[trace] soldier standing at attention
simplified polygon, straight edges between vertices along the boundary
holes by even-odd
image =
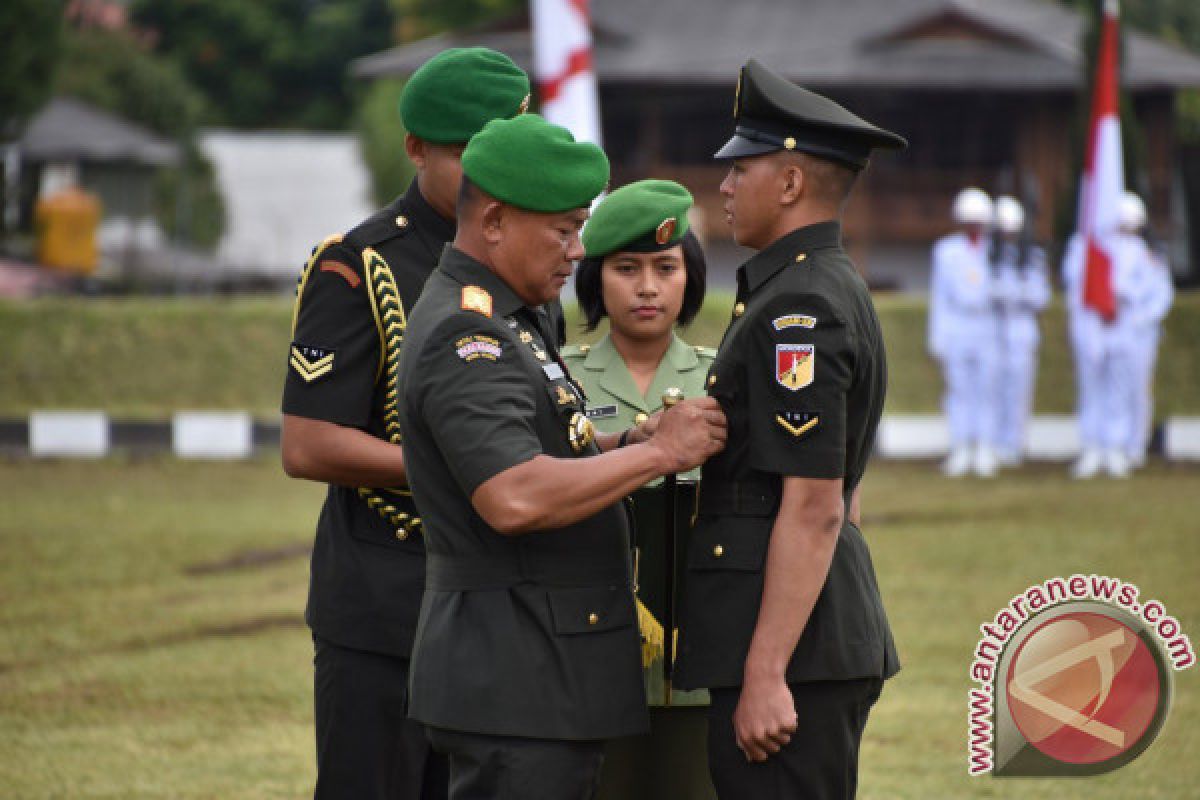
[[[871,125],[826,98],[806,91],[751,59],[742,70],[735,110],[736,134],[715,156],[733,162],[721,188],[735,241],[758,251],[737,273],[738,292],[732,318],[708,378],[709,394],[719,400],[729,422],[728,447],[703,466],[696,524],[689,543],[677,686],[710,689],[709,763],[719,798],[852,798],[856,792],[858,747],[871,707],[899,665],[865,539],[858,527],[856,493],[872,448],[883,405],[887,378],[884,345],[870,293],[840,244],[840,219],[853,181],[875,147],[904,148],[902,137]]]
[[[578,235],[590,205],[608,181],[608,162],[602,151],[535,115],[492,121],[468,145],[462,157],[464,180],[458,203],[458,229],[413,312],[400,366],[401,426],[414,495],[427,532],[428,572],[411,669],[412,716],[427,725],[432,746],[449,757],[451,798],[578,800],[592,797],[603,757],[603,740],[644,732],[647,719],[623,497],[655,477],[692,468],[724,446],[724,419],[716,402],[707,397],[686,400],[663,415],[652,438],[639,429],[597,437],[585,413],[585,396],[564,368],[552,334],[535,308],[556,298],[583,252]]]
[[[282,456],[288,475],[330,484],[317,527],[306,619],[313,633],[317,776],[316,798],[393,799],[446,797],[446,763],[431,752],[422,726],[406,718],[409,657],[424,583],[425,559],[421,522],[408,491],[397,416],[396,365],[406,317],[455,229],[455,207],[461,176],[460,156],[466,141],[492,119],[521,114],[529,100],[529,79],[507,56],[489,49],[450,49],[433,58],[413,75],[403,91],[399,110],[408,133],[403,144],[418,173],[406,193],[348,233],[327,238],[314,252],[300,279],[283,401]]]

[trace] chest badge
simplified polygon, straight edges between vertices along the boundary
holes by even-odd
[[[582,453],[595,439],[595,430],[593,424],[584,414],[577,412],[570,416],[567,432],[568,441],[573,451],[577,454]]]
[[[575,398],[563,386],[558,386],[556,389],[556,400],[558,404],[563,406],[570,405],[575,402]]]
[[[809,344],[776,344],[775,348],[776,362],[776,378],[778,383],[789,390],[796,391],[810,385],[814,379],[815,345]]]

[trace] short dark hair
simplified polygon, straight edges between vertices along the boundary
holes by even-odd
[[[707,267],[705,255],[698,239],[692,231],[688,230],[680,241],[686,276],[686,281],[683,300],[677,324],[685,327],[694,319],[702,304],[705,296]],[[607,256],[593,256],[581,260],[575,274],[575,289],[580,308],[583,313],[585,330],[592,331],[607,314],[603,301],[602,280],[602,263]]]

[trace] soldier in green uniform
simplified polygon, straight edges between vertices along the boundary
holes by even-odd
[[[874,442],[886,390],[886,355],[878,321],[868,289],[841,246],[840,221],[850,188],[875,147],[905,147],[903,138],[869,124],[828,99],[802,89],[752,60],[741,71],[735,111],[736,134],[715,156],[732,162],[721,189],[735,241],[759,252],[739,268],[733,316],[708,377],[710,395],[719,400],[729,422],[729,447],[703,466],[696,524],[689,543],[677,685],[710,688],[709,758],[714,783],[720,798],[851,798],[856,792],[858,747],[870,708],[899,665],[865,538],[859,529],[855,496]]]
[[[529,100],[529,79],[508,57],[489,49],[450,49],[433,58],[413,75],[403,91],[399,110],[408,133],[404,146],[418,173],[406,193],[344,235],[331,236],[315,249],[299,280],[283,406],[282,452],[285,469],[292,476],[330,484],[317,527],[306,616],[315,643],[314,680],[318,797],[413,799],[446,796],[446,764],[431,752],[421,726],[406,718],[408,665],[424,581],[425,561],[421,522],[408,492],[397,417],[396,360],[405,329],[405,318],[455,229],[455,208],[461,177],[460,156],[466,141],[492,119],[521,114]]]
[[[608,317],[610,332],[594,345],[567,346],[562,353],[569,370],[588,394],[587,414],[601,433],[618,433],[645,422],[662,409],[662,396],[668,388],[679,388],[686,397],[704,396],[706,378],[715,350],[690,346],[674,332],[694,319],[705,298],[706,262],[699,241],[689,228],[688,213],[694,199],[685,187],[667,180],[643,180],[613,191],[595,209],[581,237],[586,254],[575,274],[576,294],[589,331]],[[662,666],[664,634],[644,645],[643,659],[651,718],[651,733],[609,743],[599,796],[603,800],[656,800],[661,797],[692,800],[714,796],[704,763],[706,691],[674,692],[667,704]],[[657,480],[632,495],[636,535],[638,597],[656,632],[665,618],[666,502],[662,480]],[[676,498],[678,520],[690,519],[697,470],[684,474]]]
[[[449,755],[451,798],[591,798],[607,738],[642,733],[647,724],[623,497],[655,477],[692,468],[723,446],[725,423],[715,401],[708,397],[688,400],[663,415],[652,438],[642,430],[598,436],[584,414],[585,396],[569,375],[537,307],[557,297],[582,251],[578,236],[591,202],[608,181],[608,163],[602,151],[535,115],[492,121],[468,145],[463,155],[464,184],[458,202],[458,231],[413,311],[400,367],[400,420],[411,484],[426,530],[428,570],[411,672],[412,716],[427,725],[433,747]]]

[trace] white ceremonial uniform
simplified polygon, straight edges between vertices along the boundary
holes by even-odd
[[[1131,260],[1128,246],[1121,245],[1115,232],[1112,236],[1113,269],[1112,284],[1117,303],[1117,318],[1110,323],[1083,301],[1086,265],[1085,241],[1076,233],[1069,241],[1064,258],[1063,273],[1068,312],[1069,333],[1076,363],[1078,399],[1077,407],[1081,444],[1085,452],[1125,452],[1133,422],[1133,368],[1128,327],[1130,316]]]
[[[983,235],[975,243],[963,232],[948,234],[936,242],[933,249],[928,338],[929,351],[940,361],[943,370],[945,389],[943,404],[949,427],[952,448],[979,446],[994,447],[993,422],[995,417],[990,411],[996,347],[991,310],[991,281],[988,261],[989,239]]]
[[[1038,316],[1048,304],[1051,294],[1043,249],[1031,245],[1023,250],[1015,242],[1004,241],[999,244],[998,256],[993,264],[991,285],[996,347],[993,406],[995,435],[1000,452],[1009,460],[1018,460],[1025,449],[1028,422],[1032,409],[1037,368],[1037,352],[1040,340]]]
[[[1132,372],[1132,407],[1130,432],[1126,452],[1134,465],[1144,462],[1153,422],[1153,387],[1161,325],[1173,302],[1174,290],[1169,268],[1164,260],[1150,249],[1143,238],[1135,234],[1120,234],[1122,251],[1129,262],[1128,277],[1130,307],[1124,327]]]

